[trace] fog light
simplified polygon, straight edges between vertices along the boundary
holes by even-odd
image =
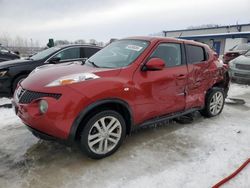
[[[46,100],[41,100],[39,103],[39,111],[43,114],[45,114],[47,112],[48,108],[48,104]]]

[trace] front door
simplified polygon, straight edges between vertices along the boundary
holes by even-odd
[[[148,70],[144,71],[138,70],[133,79],[136,84],[139,91],[137,91],[136,102],[138,110],[142,113],[139,114],[145,118],[143,119],[149,119],[155,116],[168,114],[177,112],[185,110],[185,90],[187,79],[187,67],[182,57],[182,43],[160,43],[155,49],[148,59],[153,58],[161,58],[165,63],[165,67],[163,70],[153,71]]]

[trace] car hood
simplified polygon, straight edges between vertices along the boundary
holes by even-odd
[[[27,63],[34,62],[31,60],[17,59],[18,60],[13,60],[1,62],[0,65],[0,69],[7,68],[15,66],[18,66],[22,64]]]
[[[246,64],[250,65],[250,56],[246,56],[242,55],[238,57],[233,60],[233,63],[240,64]]]
[[[47,89],[51,90],[57,89],[55,88],[59,86],[49,87],[45,87],[45,86],[54,81],[62,77],[67,76],[72,74],[87,73],[93,73],[102,78],[103,77],[112,77],[118,75],[121,70],[120,68],[118,69],[97,68],[96,68],[89,65],[83,65],[79,63],[65,63],[63,64],[52,65],[44,66],[37,69],[39,70],[34,71],[21,83],[22,87],[29,90],[36,91],[42,91],[40,92],[47,90]]]
[[[225,54],[229,54],[236,53],[242,54],[246,52],[248,50],[235,50],[231,51],[227,51]]]

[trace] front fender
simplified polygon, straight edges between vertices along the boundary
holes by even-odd
[[[90,112],[98,107],[99,107],[106,104],[118,104],[125,108],[128,112],[130,117],[128,120],[131,127],[133,124],[133,114],[132,110],[129,105],[129,104],[124,101],[120,99],[114,98],[110,98],[108,99],[100,100],[93,103],[83,109],[82,110],[75,119],[71,127],[68,139],[71,143],[74,143],[76,139],[77,132],[81,125],[81,122],[85,119],[83,118],[87,117]]]

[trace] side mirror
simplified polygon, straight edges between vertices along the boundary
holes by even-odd
[[[49,63],[53,64],[60,63],[58,62],[62,59],[59,57],[54,57],[50,59],[49,62]]]
[[[164,60],[163,60],[159,58],[151,58],[144,66],[142,70],[145,71],[149,70],[154,71],[159,70],[163,70],[165,66],[165,64]]]
[[[85,63],[88,58],[84,58],[80,61],[82,61],[82,65],[85,64]]]

